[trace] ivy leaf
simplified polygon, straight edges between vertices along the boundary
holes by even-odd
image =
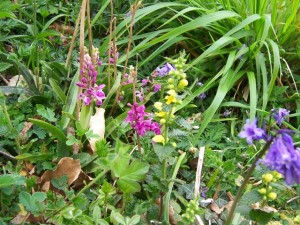
[[[47,107],[46,109],[43,105],[39,104],[38,104],[36,105],[37,109],[37,112],[38,114],[46,119],[51,122],[55,122],[58,120],[55,118],[55,114],[53,110]]]
[[[114,161],[112,165],[112,173],[114,177],[118,177],[119,179],[117,182],[119,188],[125,193],[132,193],[136,192],[140,190],[140,186],[137,181],[142,181],[145,177],[145,176],[149,169],[149,164],[147,163],[136,160],[130,163],[130,159],[126,157],[122,157],[118,156]]]

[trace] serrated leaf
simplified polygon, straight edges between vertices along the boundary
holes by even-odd
[[[32,201],[31,196],[29,193],[23,191],[23,193],[22,191],[19,195],[19,200],[22,205],[28,210],[31,210]]]
[[[55,122],[58,120],[55,117],[55,115],[54,110],[51,109],[47,107],[46,109],[43,105],[39,104],[38,104],[36,105],[37,109],[37,112],[38,114],[46,119],[51,122]]]
[[[183,196],[185,193],[186,199],[193,199],[194,197],[194,185],[196,184],[192,183],[190,184],[186,184],[180,185],[178,188],[178,190]]]
[[[35,201],[39,202],[43,202],[47,197],[46,193],[42,192],[34,192],[32,195],[32,199]]]
[[[171,156],[172,152],[174,151],[173,147],[169,146],[165,146],[158,144],[153,144],[153,147],[154,151],[156,154],[160,162],[162,162],[162,161],[170,156]]]
[[[179,129],[173,129],[169,134],[170,137],[185,137],[189,135],[189,132],[184,131]]]
[[[261,200],[261,196],[260,195],[257,191],[253,190],[243,195],[243,197],[241,199],[239,204],[242,205],[251,205],[255,203],[260,201]]]

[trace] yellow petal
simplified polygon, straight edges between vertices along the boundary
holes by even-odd
[[[157,143],[160,143],[165,144],[165,140],[163,136],[161,135],[157,135],[153,137],[152,140]]]
[[[155,102],[154,105],[154,107],[160,111],[162,111],[162,107],[163,103],[161,102]]]

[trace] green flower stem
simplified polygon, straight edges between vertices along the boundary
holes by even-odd
[[[244,190],[254,170],[256,166],[257,161],[262,157],[269,148],[273,140],[273,138],[270,139],[259,152],[256,157],[250,168],[248,170],[247,174],[246,174],[242,184],[241,185],[238,191],[231,208],[228,215],[225,225],[231,225],[231,221],[233,220],[234,213],[237,205],[241,198]]]
[[[71,205],[74,200],[80,195],[88,189],[102,178],[109,170],[107,169],[103,171],[96,177],[96,178],[89,183],[83,188],[73,197],[71,198],[69,202],[64,205],[64,206],[57,210],[49,216],[46,220],[47,221],[52,217],[59,213],[62,210],[66,208],[70,205]]]
[[[166,195],[164,197],[164,201],[163,218],[163,224],[170,224],[169,221],[169,206],[170,198],[172,191],[174,183],[174,181],[176,178],[178,171],[183,160],[186,154],[185,152],[181,154],[176,163],[172,176],[170,180],[171,180],[169,184],[168,185],[168,191]]]

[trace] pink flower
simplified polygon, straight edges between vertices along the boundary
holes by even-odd
[[[152,122],[152,118],[150,118],[148,113],[144,111],[146,110],[144,105],[139,106],[137,102],[133,104],[134,105],[128,104],[131,108],[128,112],[127,119],[126,117],[125,121],[130,124],[133,129],[139,134],[137,135],[143,136],[149,131],[153,131],[156,135],[161,133],[159,124],[156,122]]]

